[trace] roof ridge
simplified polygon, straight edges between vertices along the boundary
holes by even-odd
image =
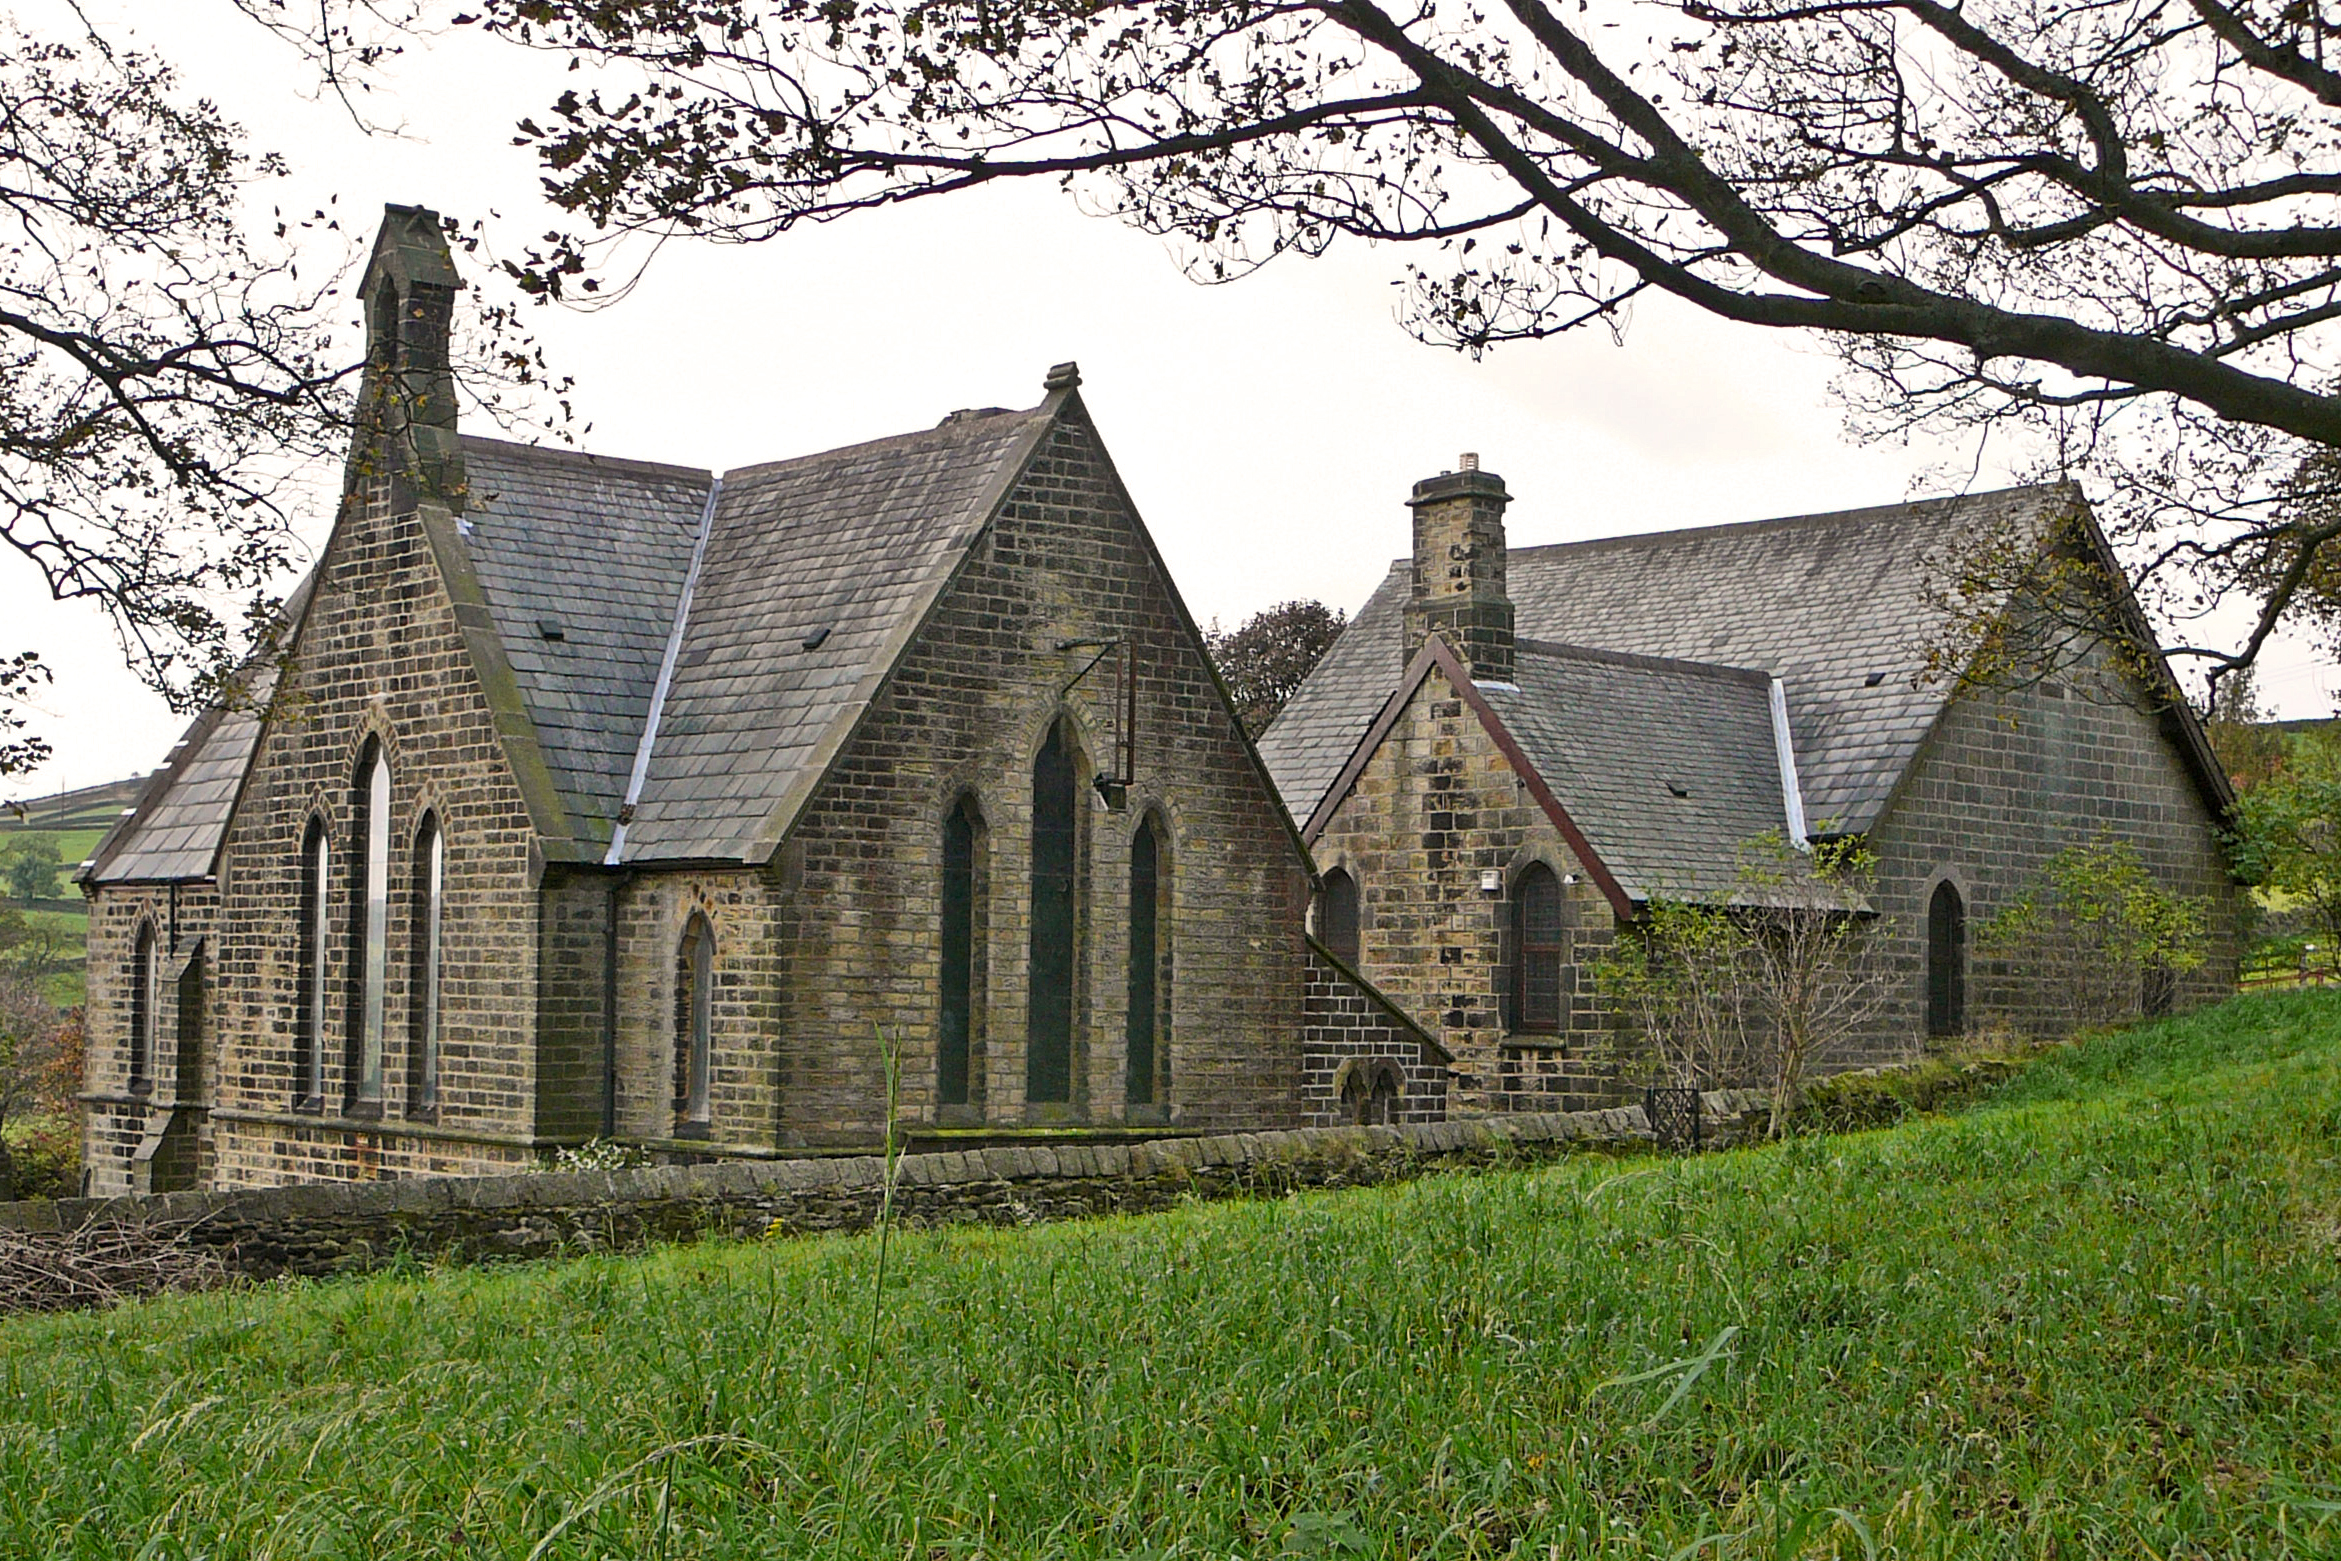
[[[583,463],[599,468],[712,481],[718,476],[712,469],[636,458],[610,456],[578,449],[565,449],[532,443],[465,434],[459,437],[466,448],[518,455],[566,464]]]
[[[914,443],[954,430],[963,431],[1000,419],[1029,419],[1048,415],[1046,403],[1038,407],[1018,409],[979,409],[977,416],[956,415],[931,427],[869,440],[858,441],[803,455],[732,468],[724,473],[725,482],[735,482],[834,458],[846,454]]]
[[[1948,494],[1852,509],[1824,511],[1548,543],[1508,547],[1508,555],[1578,550],[1733,533],[1750,533],[1766,529],[1865,523],[1890,514],[1939,507],[1953,507],[2028,494],[2047,494],[2077,488],[2077,484],[2062,480],[1965,493]]]
[[[1762,669],[1612,650],[1604,648],[1519,637],[1514,641],[1517,649],[1587,661],[1634,667],[1646,670],[1680,672],[1698,675],[1721,675],[1741,682],[1762,683],[1772,681],[1775,675]]]

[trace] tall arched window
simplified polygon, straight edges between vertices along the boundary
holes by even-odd
[[[1359,958],[1360,940],[1359,892],[1357,882],[1346,869],[1336,867],[1324,875],[1319,921],[1320,941],[1338,957],[1354,967]]]
[[[135,939],[131,980],[128,1061],[128,1089],[131,1094],[144,1095],[153,1089],[157,947],[153,923],[142,921]]]
[[[1928,919],[1926,1008],[1927,1033],[1934,1037],[1955,1036],[1964,1031],[1965,971],[1965,912],[1962,899],[1952,883],[1945,881],[1937,885],[1930,899]]]
[[[962,798],[946,820],[944,831],[940,959],[941,968],[938,1049],[938,1100],[943,1105],[967,1105],[971,1098],[971,1039],[974,1016],[974,976],[977,822],[973,798]]]
[[[294,1099],[295,1109],[322,1109],[322,1059],[328,1007],[325,978],[331,908],[331,857],[329,836],[322,818],[311,817],[303,842],[300,908],[299,987],[295,1020]]]
[[[1160,1100],[1162,1019],[1167,1008],[1164,969],[1167,948],[1162,839],[1159,821],[1150,814],[1141,824],[1131,845],[1127,1017],[1127,1099],[1132,1105],[1152,1104]]]
[[[714,941],[711,927],[704,916],[694,912],[686,926],[677,961],[674,1048],[674,1116],[678,1135],[698,1136],[707,1133],[711,1119],[711,1074]]]
[[[1071,1100],[1078,814],[1073,744],[1062,720],[1053,727],[1034,764],[1031,864],[1032,883],[1027,1044],[1027,1100],[1036,1103],[1063,1103]]]
[[[378,1107],[382,1101],[386,1002],[391,780],[387,759],[378,740],[370,740],[362,753],[355,788],[356,827],[353,843],[353,963],[357,980],[353,998],[349,1094],[352,1105]]]
[[[1562,1019],[1562,972],[1565,944],[1561,887],[1554,873],[1542,864],[1531,864],[1514,883],[1514,1006],[1513,1031],[1528,1033],[1558,1033]]]
[[[443,833],[435,813],[426,813],[417,837],[413,866],[414,898],[412,925],[414,968],[410,991],[409,1114],[426,1116],[437,1110],[440,1072],[441,954],[445,873]]]

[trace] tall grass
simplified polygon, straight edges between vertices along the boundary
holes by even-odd
[[[1023,1231],[951,1230],[895,1236],[875,1335],[866,1339],[874,1237],[704,1247],[499,1272],[472,1270],[163,1301],[102,1315],[0,1324],[0,1556],[893,1556],[1865,1556],[2336,1556],[2341,1535],[2341,995],[2253,998],[2051,1057],[1984,1109],[1873,1134],[1674,1162],[1607,1161]]]

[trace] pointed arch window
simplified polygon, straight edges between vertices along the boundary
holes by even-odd
[[[426,813],[417,835],[413,866],[414,898],[412,925],[414,969],[410,992],[409,1114],[434,1115],[438,1106],[441,1053],[442,939],[445,869],[444,835],[435,812]]]
[[[153,923],[142,920],[136,933],[131,974],[128,1061],[128,1091],[135,1095],[146,1095],[154,1088],[155,1010],[158,950]]]
[[[1966,930],[1964,902],[1955,886],[1947,880],[1937,885],[1930,899],[1928,917],[1926,1006],[1927,1032],[1930,1037],[1956,1036],[1964,1031]]]
[[[350,1098],[352,1105],[378,1109],[384,1097],[384,1049],[387,994],[391,785],[390,767],[379,740],[368,740],[361,757],[355,790],[357,822],[353,845],[353,963],[357,979],[352,1004]]]
[[[1522,1033],[1558,1033],[1563,1016],[1562,969],[1566,952],[1561,887],[1552,869],[1538,862],[1523,871],[1513,886],[1514,1006],[1513,1030]]]
[[[1163,1099],[1163,1021],[1168,1008],[1167,975],[1169,936],[1163,835],[1158,818],[1150,814],[1141,824],[1131,845],[1127,1017],[1127,1101],[1134,1105],[1157,1104]]]
[[[312,817],[307,827],[302,850],[298,993],[295,1019],[294,1102],[296,1109],[317,1110],[322,1108],[322,1059],[328,1007],[325,986],[331,899],[331,852],[329,835],[322,818]]]
[[[706,1136],[711,1122],[712,1013],[715,945],[711,926],[704,915],[694,912],[687,923],[677,959],[674,1049],[674,1113],[677,1136]]]
[[[1031,870],[1032,877],[1027,1044],[1027,1100],[1034,1103],[1065,1103],[1071,1100],[1078,813],[1073,743],[1061,720],[1052,729],[1034,764]]]
[[[940,935],[940,994],[938,1046],[938,1100],[947,1107],[970,1104],[972,1080],[972,1039],[975,1010],[975,922],[978,825],[973,798],[962,797],[945,822],[943,846],[943,886]]]
[[[1359,890],[1355,878],[1345,869],[1336,867],[1324,875],[1320,911],[1320,939],[1333,954],[1353,967],[1358,963],[1360,949],[1360,919]]]

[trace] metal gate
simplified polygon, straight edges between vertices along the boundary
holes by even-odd
[[[1645,1109],[1658,1146],[1664,1149],[1695,1151],[1701,1146],[1702,1115],[1700,1091],[1694,1088],[1674,1087],[1653,1087],[1646,1090]]]

